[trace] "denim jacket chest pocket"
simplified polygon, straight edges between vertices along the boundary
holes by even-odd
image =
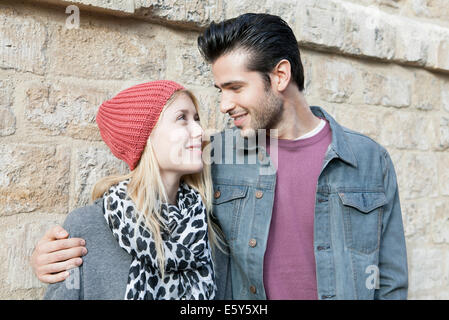
[[[239,226],[245,199],[248,190],[248,186],[218,184],[214,183],[213,213],[220,225],[230,246],[233,246],[233,242],[238,238]]]
[[[385,193],[381,192],[339,192],[338,194],[341,201],[341,207],[343,215],[345,232],[345,243],[348,248],[354,251],[364,254],[369,254],[379,249],[381,232],[383,207],[387,202]]]

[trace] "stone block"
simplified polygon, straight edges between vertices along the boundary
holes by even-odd
[[[41,75],[44,74],[46,66],[46,46],[48,39],[46,27],[44,24],[30,17],[19,16],[15,10],[8,8],[2,8],[0,11],[0,69],[13,69],[22,72],[29,72]]]
[[[343,32],[345,39],[342,48],[344,51],[355,55],[374,57],[387,60],[391,60],[395,56],[396,40],[396,25],[394,22],[396,17],[385,13],[379,9],[364,7],[347,2],[341,2],[344,9],[345,21],[345,28]]]
[[[150,26],[146,28],[147,35],[143,35],[131,27],[118,28],[110,22],[110,25],[104,24],[93,26],[86,18],[81,23],[80,29],[68,29],[63,25],[51,25],[49,46],[47,53],[50,58],[49,63],[49,72],[53,74],[71,77],[109,80],[116,79],[124,80],[129,79],[146,81],[153,79],[161,79],[165,77],[166,63],[166,49],[164,44],[158,40],[152,32],[156,26]]]
[[[449,152],[439,153],[438,174],[440,189],[440,194],[443,196],[449,196]]]
[[[118,84],[103,84],[76,81],[60,80],[62,81],[27,82],[25,91],[26,97],[25,118],[37,128],[49,135],[68,136],[78,139],[91,140],[101,140],[101,138],[95,119],[98,108],[103,102],[112,97],[120,91]]]
[[[442,106],[445,111],[449,112],[449,81],[444,81],[441,86],[441,102]]]
[[[320,61],[315,61],[314,67],[316,70],[314,74],[315,81],[317,81],[319,96],[323,99],[330,102],[341,103],[348,101],[351,97],[354,91],[355,85],[355,78],[356,70],[350,63],[327,58]]]
[[[302,43],[311,45],[315,47],[323,47],[339,49],[344,45],[344,34],[345,24],[347,16],[345,11],[340,4],[334,1],[324,0],[313,0],[300,4],[297,8],[296,23],[292,28],[300,44]]]
[[[420,198],[429,198],[438,196],[439,181],[438,174],[438,159],[434,154],[430,153],[401,152],[401,153],[397,155],[394,163],[396,172],[401,199],[406,200],[410,200]]]
[[[318,88],[317,90],[318,83],[314,83],[316,82],[313,73],[313,67],[315,64],[315,54],[307,50],[301,50],[301,48],[300,47],[301,60],[303,65],[304,73],[304,93],[307,97],[308,96],[318,95]]]
[[[439,138],[439,149],[444,150],[448,149],[449,147],[449,117],[444,117],[444,116],[440,118]]]
[[[197,99],[199,104],[200,110],[199,112],[201,123],[203,130],[209,130],[216,131],[218,126],[217,121],[221,113],[219,110],[219,99],[218,90],[209,88],[208,89],[202,88],[192,88],[191,90]]]
[[[412,11],[415,15],[419,17],[436,18],[445,21],[449,21],[449,8],[446,0],[411,0],[411,6]]]
[[[189,26],[195,28],[207,26],[211,21],[220,21],[224,19],[225,2],[222,0],[187,1],[179,0],[135,0],[134,3],[135,10],[134,15],[160,20],[170,23]]]
[[[431,247],[425,244],[422,244],[418,246],[414,246],[409,250],[410,258],[409,267],[410,265],[409,280],[410,288],[413,288],[411,294],[414,292],[418,293],[422,291],[439,289],[448,283],[448,275],[445,271],[445,261],[447,261],[447,253],[445,249],[440,247]]]
[[[0,136],[8,136],[14,134],[16,130],[16,118],[10,107],[8,107],[0,106]]]
[[[116,158],[107,147],[100,147],[90,146],[77,149],[76,152],[74,188],[74,196],[70,204],[70,210],[86,205],[90,203],[92,188],[100,179],[110,175],[123,174],[130,172],[126,163]]]
[[[440,41],[438,48],[438,55],[436,68],[438,69],[445,70],[449,70],[449,31],[445,30],[446,31],[442,31],[442,33],[440,37],[440,39],[445,39]]]
[[[54,225],[63,223],[65,215],[54,215],[41,213],[32,216],[26,215],[19,215],[11,217],[3,217],[0,226],[0,240],[3,244],[0,248],[0,255],[2,258],[0,262],[0,280],[2,283],[2,290],[1,299],[7,299],[8,297],[3,295],[7,293],[9,297],[17,295],[14,291],[27,291],[21,293],[18,298],[23,299],[40,299],[41,290],[35,290],[44,288],[46,286],[38,280],[31,268],[30,261],[31,255],[37,242],[45,233],[49,229]]]
[[[293,30],[297,19],[298,2],[294,0],[281,0],[275,1],[263,0],[258,1],[240,1],[226,2],[224,8],[225,18],[227,19],[236,17],[244,13],[266,13],[275,15],[279,16],[290,25]],[[301,6],[305,6],[310,4],[310,0],[306,3],[301,3]],[[295,33],[297,37],[300,35]]]
[[[66,147],[57,147],[49,145],[11,144],[0,144],[0,216],[6,216],[26,212],[42,211],[60,213],[66,213],[68,207],[69,195],[70,149]]]
[[[0,79],[0,106],[9,106],[13,104],[14,98],[14,85],[13,81],[10,76],[5,75],[1,74],[2,79]]]
[[[196,39],[174,39],[177,43],[173,45],[173,50],[170,50],[169,59],[171,61],[170,74],[173,79],[187,86],[192,86],[213,87],[213,77],[210,64],[203,59],[197,47]]]
[[[96,11],[105,12],[103,11],[112,12],[126,14],[130,14],[134,13],[134,0],[63,0],[65,1],[57,0],[35,0],[35,2],[46,3],[57,5],[62,5],[66,6],[70,5],[74,5],[80,8],[80,11]]]
[[[415,71],[414,74],[414,81],[412,103],[413,106],[418,109],[427,111],[430,110],[439,110],[441,103],[441,84],[440,80],[433,75],[426,71]]]
[[[113,0],[115,1],[107,0],[74,0],[76,1],[71,0],[70,2],[77,4],[88,6],[93,6],[97,7],[116,11],[127,12],[131,13],[134,12],[134,5],[133,0]],[[50,0],[53,1],[55,0]]]
[[[373,109],[363,108],[359,108],[352,106],[345,105],[341,105],[336,108],[336,120],[342,125],[350,129],[361,133],[373,139],[377,139],[380,132],[380,119],[379,112]]]
[[[399,8],[401,3],[404,0],[376,0],[376,3],[394,8]]]
[[[408,19],[407,23],[403,22],[397,24],[397,28],[396,57],[398,61],[424,66],[428,63],[430,45],[428,37],[428,27],[416,22],[411,19]]]
[[[433,204],[426,200],[409,200],[401,202],[402,215],[404,224],[404,233],[406,238],[410,238],[425,239],[426,236],[429,229],[430,220],[436,210]]]
[[[387,146],[391,146],[400,149],[430,150],[434,145],[437,138],[435,126],[432,117],[410,112],[393,111],[384,113],[381,120],[380,144]]]
[[[16,130],[16,118],[12,108],[11,107],[14,101],[14,84],[11,78],[6,76],[0,80],[0,136],[6,136],[14,134]]]
[[[433,242],[439,244],[449,244],[449,201],[437,201],[435,204],[435,211],[432,217],[432,231],[431,233]]]
[[[411,82],[405,77],[398,75],[390,75],[385,72],[381,73],[377,71],[362,71],[363,95],[364,103],[371,105],[381,105],[391,107],[403,108],[409,106],[411,102]]]

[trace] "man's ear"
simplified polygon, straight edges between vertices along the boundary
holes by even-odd
[[[281,92],[285,90],[290,82],[291,78],[291,65],[289,61],[285,59],[283,59],[273,68],[272,75],[272,85],[276,90]]]

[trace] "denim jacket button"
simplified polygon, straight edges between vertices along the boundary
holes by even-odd
[[[249,246],[253,248],[257,245],[257,243],[256,239],[251,239],[249,242]]]
[[[256,192],[256,198],[260,199],[261,198],[263,197],[263,192],[259,190],[259,191]]]
[[[255,286],[250,286],[250,292],[254,294],[256,294],[257,291]]]
[[[264,154],[260,151],[259,150],[258,157],[260,162],[264,162],[265,156],[264,158]]]
[[[221,193],[218,189],[214,194],[214,196],[216,199],[220,197]]]

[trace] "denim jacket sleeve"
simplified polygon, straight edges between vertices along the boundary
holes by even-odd
[[[397,181],[394,167],[388,152],[384,150],[382,157],[385,194],[387,199],[382,220],[382,225],[379,256],[379,287],[375,292],[374,299],[407,299],[408,285],[408,272],[406,248],[398,189]]]

